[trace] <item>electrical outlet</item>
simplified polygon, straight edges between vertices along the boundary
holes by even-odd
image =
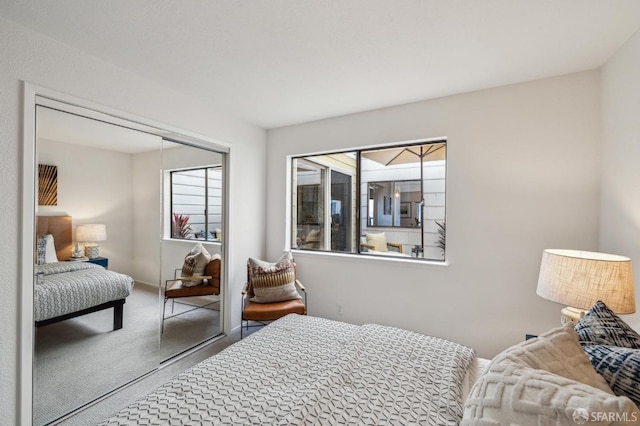
[[[343,308],[341,304],[337,304],[336,307],[337,316],[338,315],[343,315]]]

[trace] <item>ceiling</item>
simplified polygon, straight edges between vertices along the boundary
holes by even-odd
[[[38,141],[42,139],[79,145],[83,145],[101,149],[131,154],[158,150],[162,147],[165,148],[175,145],[167,141],[163,141],[161,137],[148,133],[98,120],[45,107],[38,106],[36,110],[37,124],[36,129]]]
[[[216,107],[266,129],[276,127],[590,69],[601,67],[640,27],[640,0],[415,0],[199,0],[181,1],[159,0],[120,0],[98,1],[74,0],[1,0],[1,16],[164,85],[210,103]]]

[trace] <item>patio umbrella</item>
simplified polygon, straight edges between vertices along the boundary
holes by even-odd
[[[424,216],[424,198],[423,165],[425,161],[446,160],[446,143],[441,142],[427,144],[374,150],[362,152],[362,156],[385,166],[400,164],[406,164],[420,162],[420,185],[421,203],[422,207],[420,210],[421,244],[424,248],[424,226],[423,222]]]

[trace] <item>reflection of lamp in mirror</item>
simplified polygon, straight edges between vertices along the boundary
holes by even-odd
[[[99,257],[99,246],[94,242],[99,241],[103,241],[107,240],[106,225],[102,224],[86,224],[82,225],[78,225],[76,229],[76,241],[84,242],[85,252],[85,256],[91,259]]]
[[[630,259],[623,256],[574,250],[556,250],[548,249],[543,252],[536,294],[544,298],[568,306],[562,310],[561,320],[563,324],[569,322],[575,323],[598,301],[603,301],[615,314],[627,314],[634,313],[636,309],[631,263]]]

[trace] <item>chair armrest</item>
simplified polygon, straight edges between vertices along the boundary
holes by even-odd
[[[307,311],[307,295],[305,287],[304,287],[300,281],[296,279],[295,282],[296,287],[300,290],[301,290],[303,294],[302,294],[305,307],[305,314]]]
[[[175,279],[178,280],[183,280],[188,281],[197,280],[212,279],[212,276],[208,276],[194,275],[195,276],[191,276],[179,277]]]
[[[246,282],[243,287],[241,295],[241,312],[244,312],[244,310],[248,302],[249,290],[249,282]]]
[[[402,244],[398,243],[387,242],[387,246],[393,247],[397,249],[399,253],[403,253],[403,248]]]
[[[360,246],[371,250],[375,250],[375,246],[371,244],[365,243],[361,243]]]

